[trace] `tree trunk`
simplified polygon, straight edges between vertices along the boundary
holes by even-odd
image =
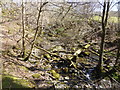
[[[98,73],[101,77],[101,75],[103,68],[103,55],[104,47],[104,43],[106,32],[106,28],[108,16],[108,14],[110,6],[110,1],[108,0],[108,2],[105,1],[107,0],[104,0],[103,10],[102,15],[102,34],[100,48],[100,52],[99,61],[97,66],[98,70],[97,68],[98,72]]]
[[[32,50],[34,47],[35,42],[38,34],[39,28],[39,20],[41,15],[42,9],[44,6],[45,5],[49,2],[45,2],[40,6],[37,19],[37,25],[36,29],[33,40],[31,45],[30,52],[26,58],[24,58],[24,61],[27,61],[29,58],[32,52]]]
[[[25,55],[25,39],[24,41],[25,35],[25,27],[24,23],[25,25],[24,20],[24,4],[23,0],[22,1],[22,56],[24,59]]]

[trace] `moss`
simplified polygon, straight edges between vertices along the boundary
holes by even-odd
[[[61,46],[55,46],[55,48],[54,46],[52,50],[55,51],[64,51],[64,48]]]
[[[49,54],[45,54],[44,57],[48,59],[51,59],[51,56]]]
[[[29,71],[28,68],[27,68],[23,66],[19,66],[19,68],[20,68],[26,71],[26,72]]]
[[[86,48],[86,49],[90,47],[90,44],[88,44],[83,47]]]
[[[52,68],[51,65],[48,65],[43,68],[46,70],[50,70]]]
[[[52,60],[62,60],[60,58],[54,57],[53,56]]]
[[[64,31],[64,28],[62,27],[55,30],[57,31],[55,32],[59,33]]]
[[[2,83],[3,81],[2,85],[4,85],[1,87],[6,88],[31,88],[35,86],[30,82],[26,80],[22,79],[9,75],[6,75],[2,77],[3,79]]]
[[[87,55],[90,55],[90,52],[83,52]]]
[[[35,78],[39,78],[41,75],[37,73],[35,74],[33,74],[32,77]]]
[[[54,70],[50,70],[50,72],[53,76],[54,78],[59,79],[60,78],[60,74],[58,73]]]

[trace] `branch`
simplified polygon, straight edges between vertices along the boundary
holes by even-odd
[[[101,1],[97,0],[100,5],[103,6],[103,4],[99,2]]]
[[[64,19],[69,12],[72,6],[72,4],[71,4],[68,9],[64,16],[62,17],[61,21]]]
[[[110,7],[110,11],[117,3],[118,5],[119,1],[115,3]]]

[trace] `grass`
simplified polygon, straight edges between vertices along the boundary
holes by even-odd
[[[108,22],[113,23],[118,23],[118,17],[110,17],[109,19],[108,17]],[[93,20],[100,21],[101,21],[102,18],[99,16],[93,16]]]
[[[110,17],[108,20],[108,22],[118,23],[118,17]]]
[[[93,16],[93,20],[100,21],[102,20],[100,16]]]

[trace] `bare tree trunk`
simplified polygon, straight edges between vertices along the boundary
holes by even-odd
[[[23,59],[25,56],[25,26],[24,23],[25,25],[24,20],[24,4],[23,0],[22,1],[22,55]]]
[[[108,14],[110,6],[110,0],[108,0],[108,2],[105,1],[107,0],[104,0],[103,10],[102,15],[102,34],[100,48],[100,54],[99,58],[98,67],[97,65],[99,75],[101,76],[101,73],[103,69],[103,57],[104,43],[106,31],[106,28],[108,16]]]
[[[32,50],[34,46],[38,33],[39,29],[39,20],[41,15],[40,15],[42,11],[42,9],[44,6],[45,5],[49,2],[44,2],[40,7],[37,19],[37,24],[36,31],[34,35],[34,38],[32,42],[30,52],[26,58],[25,57],[24,61],[27,61],[29,58],[32,52]]]

